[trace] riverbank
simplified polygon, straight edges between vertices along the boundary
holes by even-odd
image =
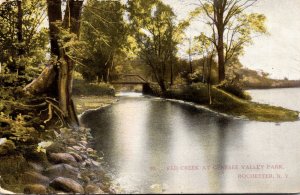
[[[117,192],[111,184],[110,172],[104,167],[103,157],[99,155],[96,151],[92,149],[91,142],[93,138],[88,128],[79,127],[74,129],[63,128],[52,130],[43,133],[43,140],[36,145],[34,144],[21,145],[13,142],[5,138],[1,138],[0,143],[0,186],[2,187],[0,193],[50,194],[62,193],[99,194],[108,193],[112,194]]]
[[[239,98],[229,93],[212,86],[212,104],[209,104],[208,92],[206,84],[197,83],[197,84],[177,86],[174,86],[168,90],[165,94],[158,93],[156,89],[152,90],[155,92],[151,95],[159,95],[170,99],[174,99],[188,101],[200,104],[205,106],[214,111],[238,117],[245,118],[252,120],[266,122],[280,122],[295,121],[299,120],[299,112],[280,107],[257,103],[242,99]]]
[[[26,100],[16,95],[18,91],[13,88],[8,88],[11,90],[6,90],[6,94],[2,93],[0,100],[0,194],[19,193],[32,194],[85,193],[97,194],[108,193],[112,194],[118,192],[117,187],[113,186],[111,180],[111,171],[104,164],[103,156],[92,149],[92,142],[94,141],[88,128],[79,127],[69,128],[62,127],[57,123],[45,126],[44,117],[27,104]],[[97,108],[107,106],[117,100],[112,96],[79,96],[75,97],[79,114],[89,109]],[[20,108],[24,109],[32,111],[29,114],[24,114]]]
[[[96,96],[94,95],[90,96],[86,96],[80,95],[82,96],[73,96],[76,107],[77,113],[79,115],[83,113],[84,111],[94,109],[102,108],[110,105],[118,101],[118,98],[114,96]]]

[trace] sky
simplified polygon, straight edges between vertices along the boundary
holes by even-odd
[[[258,0],[257,4],[251,8],[251,11],[265,14],[267,18],[266,24],[269,34],[269,35],[259,37],[254,39],[254,44],[246,48],[244,56],[239,57],[245,67],[256,70],[262,70],[269,73],[272,78],[277,78],[281,79],[285,77],[292,79],[300,79],[300,34],[299,36],[300,28],[300,0]],[[199,0],[162,0],[171,6],[177,15],[179,20],[187,17],[188,13],[194,9]],[[188,36],[192,37],[201,32],[201,21],[194,23],[187,31]],[[1,4],[4,0],[0,0]]]
[[[300,0],[258,0],[257,4],[248,11],[264,14],[267,18],[266,25],[270,35],[262,36],[254,39],[254,44],[245,49],[245,55],[239,58],[243,65],[248,68],[256,70],[262,70],[269,73],[272,78],[277,78],[281,79],[285,77],[292,79],[300,79],[300,34],[299,36],[300,28]],[[186,17],[188,13],[196,7],[198,0],[162,0],[166,3],[170,5],[178,16],[178,19],[182,19]],[[186,32],[192,36],[197,35],[198,32],[201,32],[201,21],[194,23]]]

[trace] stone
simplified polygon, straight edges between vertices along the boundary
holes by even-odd
[[[79,162],[83,161],[83,158],[78,154],[74,152],[69,152],[69,154],[70,154],[74,157],[77,162]]]
[[[26,185],[24,188],[24,194],[47,194],[47,190],[46,187],[40,184],[29,184],[31,185]]]
[[[67,140],[67,143],[71,145],[73,145],[77,144],[77,143],[76,139],[72,138],[71,138]]]
[[[63,143],[55,142],[48,147],[47,148],[47,153],[59,153],[64,151],[65,149],[65,145],[64,147]]]
[[[22,177],[23,183],[28,184],[41,184],[48,185],[50,181],[51,180],[47,177],[39,173],[32,171],[28,171],[24,173]]]
[[[93,184],[90,184],[86,186],[85,189],[85,193],[88,194],[104,194],[104,192],[102,191],[100,187]]]
[[[16,149],[14,142],[10,140],[8,140],[5,138],[0,138],[0,155],[5,155],[9,153],[10,153]]]
[[[78,151],[82,150],[82,147],[78,146],[74,145],[76,146],[73,146],[73,150],[74,149]]]
[[[84,193],[84,189],[83,189],[82,185],[72,179],[63,177],[58,177],[51,181],[50,186],[54,188],[54,189],[66,191],[66,192],[79,193],[83,194]]]
[[[77,162],[75,158],[70,154],[66,153],[52,153],[49,155],[49,159],[51,162],[58,163],[63,163],[70,164],[75,163]]]
[[[91,160],[91,162],[94,166],[99,167],[101,166],[101,163],[93,160]]]
[[[79,143],[83,145],[83,146],[87,146],[87,142],[85,141],[80,141]]]
[[[56,164],[58,165],[54,165],[48,168],[44,171],[46,175],[52,179],[56,177],[62,176],[67,177],[74,178],[72,179],[77,179],[79,171],[78,168],[74,168],[73,166],[66,164]]]
[[[92,153],[96,151],[91,148],[87,148],[87,152]]]
[[[29,167],[35,171],[37,172],[41,172],[45,169],[44,168],[41,164],[33,162],[28,162]]]

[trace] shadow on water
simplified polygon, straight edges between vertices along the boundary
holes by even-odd
[[[104,153],[106,161],[112,166],[120,177],[132,176],[131,180],[138,189],[146,192],[150,190],[151,185],[156,184],[164,185],[168,188],[174,189],[174,185],[178,185],[178,176],[189,177],[190,173],[185,171],[171,170],[185,166],[194,166],[218,164],[226,164],[226,146],[231,144],[231,140],[242,139],[241,130],[243,125],[240,121],[232,119],[228,117],[219,116],[204,110],[199,109],[193,106],[179,103],[166,101],[158,99],[144,98],[122,98],[120,102],[110,107],[87,113],[81,117],[81,121],[92,130],[93,135],[95,139],[95,149]],[[210,191],[222,191],[222,185],[223,175],[217,171],[213,171],[207,175]],[[193,191],[194,181],[197,181],[198,173],[192,176],[193,181],[186,179],[188,183],[182,182],[181,186],[175,190],[183,191],[186,185]],[[227,134],[230,134],[230,140],[228,140]]]

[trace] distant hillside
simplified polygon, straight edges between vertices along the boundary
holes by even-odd
[[[246,89],[255,89],[274,88],[285,88],[300,87],[300,80],[290,80],[286,79],[282,80],[274,79],[269,78],[267,73],[255,71],[256,70],[252,70],[245,68],[244,68],[240,70],[240,73],[239,73],[242,79],[243,84]]]

